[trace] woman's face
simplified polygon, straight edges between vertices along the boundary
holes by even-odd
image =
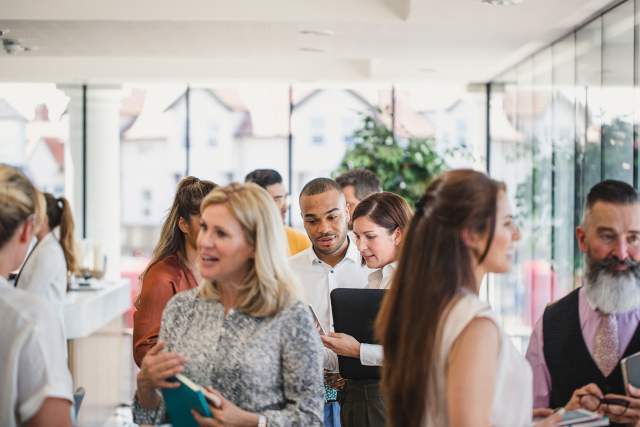
[[[226,204],[209,205],[201,215],[200,228],[197,240],[199,259],[200,274],[206,279],[223,284],[229,283],[240,284],[244,279],[249,268],[250,262],[254,255],[254,250],[247,242],[241,225],[230,212]]]
[[[510,205],[506,195],[505,191],[500,190],[498,194],[495,232],[491,246],[483,264],[485,271],[493,273],[503,273],[510,270],[515,250],[515,244],[521,237],[519,230],[513,219]],[[481,248],[486,247],[486,242],[489,237],[484,237]]]
[[[397,252],[401,239],[401,230],[397,229],[391,232],[375,223],[367,215],[354,220],[353,225],[353,230],[356,240],[357,247],[369,268],[381,268],[396,260],[397,256]]]

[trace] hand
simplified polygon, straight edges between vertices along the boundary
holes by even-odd
[[[612,399],[620,399],[628,401],[629,405],[625,411],[621,406],[609,404],[607,405],[603,405],[605,414],[609,417],[612,422],[630,425],[634,427],[640,427],[640,391],[638,388],[628,385],[628,395],[609,394],[605,395],[605,398]],[[615,415],[622,413],[623,409],[624,413],[621,415]]]
[[[163,341],[158,341],[147,353],[142,361],[140,373],[137,378],[138,388],[145,390],[152,390],[160,388],[174,388],[179,387],[180,383],[167,381],[167,379],[184,370],[184,364],[187,360],[178,353],[170,352],[164,352],[166,345]]]
[[[596,384],[590,383],[574,391],[570,400],[565,406],[565,409],[568,411],[577,409],[582,408],[580,400],[582,396],[587,394],[591,394],[596,396],[601,399],[605,396],[603,394]],[[588,409],[587,407],[583,409]]]
[[[207,394],[213,395],[214,398],[209,400],[217,400],[218,405],[214,405],[209,401],[209,407],[213,415],[213,418],[206,417],[199,414],[195,411],[192,411],[193,416],[200,427],[255,427],[258,423],[258,414],[253,413],[243,410],[224,398],[216,389],[206,387]]]
[[[534,408],[533,411],[533,418],[544,418],[554,414],[554,410],[549,408]]]
[[[552,414],[543,420],[534,424],[534,427],[548,427],[557,426],[557,425],[562,419],[565,412],[565,408],[561,408],[560,410],[554,413],[552,411]],[[534,409],[534,415],[535,413],[536,409],[535,411]]]
[[[342,333],[331,333],[328,335],[321,335],[321,339],[325,347],[333,351],[338,355],[356,358],[360,359],[360,343],[350,335]]]

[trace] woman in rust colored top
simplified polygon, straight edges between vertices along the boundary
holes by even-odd
[[[169,214],[163,225],[159,242],[153,252],[152,260],[142,275],[142,288],[135,304],[133,340],[133,350],[135,363],[140,366],[146,353],[157,342],[163,310],[168,301],[178,292],[194,288],[198,285],[199,277],[196,266],[197,259],[196,242],[199,229],[200,216],[199,212],[201,200],[217,185],[209,181],[200,180],[194,177],[185,177],[180,182]]]

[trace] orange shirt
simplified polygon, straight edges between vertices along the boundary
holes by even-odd
[[[141,292],[135,304],[136,310],[134,314],[133,343],[134,347],[133,351],[135,363],[139,366],[148,350],[156,344],[158,337],[163,310],[167,303],[176,293],[196,287],[197,282],[192,272],[185,266],[180,263],[177,255],[171,255],[157,262],[150,267],[143,279]]]
[[[292,256],[306,249],[312,245],[306,234],[300,232],[290,227],[284,226],[287,238],[289,249],[289,255]]]

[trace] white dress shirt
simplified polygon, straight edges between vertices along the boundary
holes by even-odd
[[[0,277],[0,397],[0,418],[3,426],[12,427],[23,424],[37,413],[46,398],[61,398],[73,402],[72,393],[72,380],[67,366],[66,343],[59,318],[51,306],[41,297],[14,288],[4,277]]]
[[[388,289],[391,284],[395,270],[397,266],[397,262],[393,262],[369,274],[367,288],[370,289]],[[363,366],[382,366],[383,358],[383,347],[378,344],[374,344],[360,343],[360,361]]]
[[[67,289],[67,265],[62,248],[54,232],[50,232],[37,244],[23,266],[18,279],[17,287],[31,293],[39,295],[49,302],[54,306],[59,317],[64,325],[63,313],[64,305],[64,301]]]
[[[304,301],[312,306],[324,331],[333,331],[333,322],[330,298],[330,292],[337,288],[365,288],[367,284],[367,278],[371,270],[361,263],[362,258],[353,240],[349,238],[349,244],[345,256],[339,263],[332,267],[318,258],[312,246],[289,259],[291,268],[297,276],[300,284]],[[334,353],[326,349],[325,368],[331,371],[337,371],[337,358]]]

